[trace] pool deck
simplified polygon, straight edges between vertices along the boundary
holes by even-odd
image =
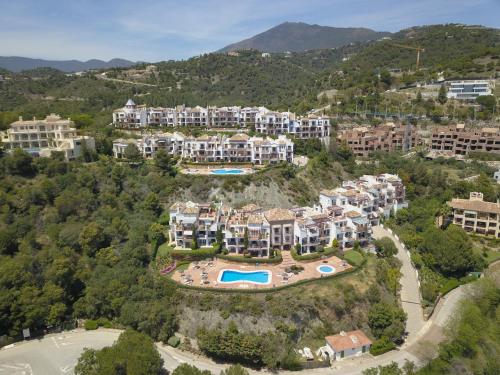
[[[283,253],[283,262],[276,264],[262,264],[258,265],[234,262],[218,259],[211,261],[202,261],[189,263],[188,269],[182,271],[176,270],[172,275],[173,280],[182,284],[205,288],[242,289],[269,289],[295,283],[302,280],[319,278],[336,274],[343,272],[352,268],[348,263],[334,256],[319,260],[299,262],[294,261],[290,254],[284,251]],[[271,271],[271,282],[268,284],[257,284],[245,282],[239,282],[225,283],[217,282],[220,272],[226,269],[248,271],[266,270]],[[317,269],[318,266],[327,264],[334,267],[336,272],[329,274],[322,274]],[[305,269],[296,275],[291,273],[286,274],[285,269],[294,264],[302,266]],[[205,273],[205,278],[201,275]]]
[[[193,175],[200,175],[223,176],[241,176],[251,174],[256,171],[252,168],[235,166],[233,167],[227,166],[216,167],[214,166],[200,166],[184,168],[179,171],[184,174]],[[224,173],[219,174],[211,173],[215,170],[221,170],[219,169],[232,170],[241,170],[241,173],[232,173],[222,174]]]

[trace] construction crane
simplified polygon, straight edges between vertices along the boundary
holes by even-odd
[[[406,45],[397,44],[393,43],[392,45],[397,46],[403,48],[415,50],[417,51],[416,66],[416,71],[420,70],[419,69],[420,57],[420,53],[425,51],[425,49],[419,47],[415,47]]]

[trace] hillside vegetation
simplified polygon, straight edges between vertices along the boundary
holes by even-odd
[[[17,73],[3,73],[6,79],[0,83],[0,107],[3,111],[13,112],[14,119],[18,114],[41,117],[51,112],[57,112],[64,116],[77,116],[82,113],[90,116],[90,122],[101,126],[110,122],[112,110],[122,106],[130,96],[139,104],[173,106],[178,104],[195,105],[264,105],[272,109],[289,110],[304,113],[310,109],[327,103],[317,95],[325,90],[339,89],[337,100],[341,99],[341,107],[334,110],[341,113],[349,108],[354,111],[354,97],[362,95],[357,100],[359,107],[375,108],[383,103],[381,93],[389,88],[402,86],[423,79],[433,79],[437,72],[444,71],[447,78],[460,77],[495,76],[499,69],[500,42],[499,31],[494,29],[453,25],[437,25],[407,29],[393,35],[391,40],[355,44],[334,49],[317,50],[290,54],[274,54],[269,57],[262,57],[260,51],[240,51],[238,56],[229,56],[225,54],[208,54],[181,61],[168,61],[157,63],[157,74],[144,75],[136,81],[156,85],[144,86],[98,78],[92,72],[81,76],[68,76],[56,70],[44,68]],[[394,46],[400,44],[425,48],[421,56],[421,71],[392,76],[386,70],[397,67],[404,71],[414,69],[416,51]],[[107,70],[107,78],[130,79],[124,73],[126,69]],[[135,69],[142,69],[146,65],[137,65]],[[433,109],[432,105],[423,100],[425,105]]]

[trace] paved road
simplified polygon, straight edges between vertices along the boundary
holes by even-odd
[[[459,301],[464,297],[469,286],[462,286],[452,291],[444,298],[440,300],[431,318],[424,322],[420,305],[417,278],[409,259],[399,242],[391,234],[381,227],[374,227],[374,237],[378,238],[388,236],[394,240],[398,248],[398,258],[403,262],[401,283],[402,287],[401,293],[402,299],[409,302],[403,303],[403,308],[408,314],[408,328],[409,336],[406,344],[399,350],[392,351],[377,357],[368,355],[339,362],[334,367],[303,371],[303,373],[318,375],[350,375],[359,374],[365,369],[387,364],[394,361],[402,366],[407,359],[421,365],[436,353],[437,344],[444,338],[442,331],[448,320],[453,314]],[[77,360],[84,348],[88,347],[99,349],[112,344],[120,334],[120,330],[100,329],[96,331],[73,330],[60,334],[49,335],[40,340],[24,342],[0,349],[0,374],[19,375],[61,375],[72,374]],[[188,363],[209,371],[216,375],[227,366],[222,364],[218,364],[205,357],[193,355],[161,344],[156,344],[165,363],[165,368],[170,371],[182,363]],[[270,374],[266,371],[256,371],[251,370],[250,374]],[[279,374],[289,375],[298,373],[284,371]]]
[[[402,263],[401,271],[402,275],[400,282],[401,284],[401,296],[402,306],[408,317],[406,327],[408,334],[407,340],[405,346],[411,345],[411,344],[417,337],[419,332],[426,323],[424,319],[421,304],[418,278],[415,270],[412,265],[409,255],[399,240],[395,236],[382,226],[375,226],[373,229],[373,236],[375,239],[379,239],[383,237],[388,237],[393,240],[398,250],[397,257]]]

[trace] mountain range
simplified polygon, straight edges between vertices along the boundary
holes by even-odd
[[[92,59],[87,61],[69,60],[50,60],[26,58],[26,57],[11,56],[5,57],[0,55],[0,67],[13,72],[17,72],[44,67],[50,67],[65,72],[75,72],[96,69],[106,69],[118,67],[129,67],[135,65],[136,63],[128,60],[116,58],[106,61],[96,59]]]
[[[264,52],[299,52],[308,50],[334,48],[357,42],[364,42],[381,38],[392,34],[388,32],[380,32],[365,28],[341,28],[326,26],[315,25],[299,22],[286,22],[267,30],[250,38],[228,45],[217,52],[226,52],[245,49],[255,49]]]

